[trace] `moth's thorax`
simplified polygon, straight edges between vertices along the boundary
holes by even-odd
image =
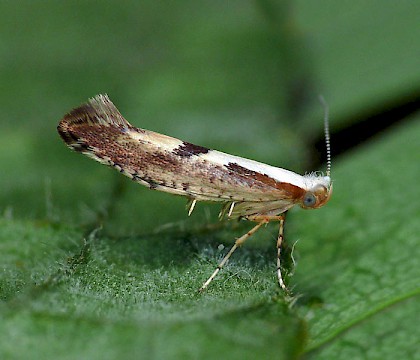
[[[315,209],[320,207],[327,203],[332,193],[332,188],[331,178],[328,176],[306,175],[307,183],[306,192],[300,200],[300,207],[307,209]]]

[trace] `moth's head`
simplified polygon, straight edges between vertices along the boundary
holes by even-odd
[[[326,165],[326,176],[316,174],[316,173],[305,175],[307,182],[306,191],[301,198],[300,205],[302,208],[309,209],[315,209],[320,207],[327,203],[332,193],[332,188],[333,188],[330,176],[331,172],[331,155],[330,142],[329,119],[329,111],[328,106],[323,97],[321,95],[320,100],[324,108],[324,128],[326,151],[327,158]]]
[[[332,188],[333,188],[331,180],[329,176],[324,176],[322,177],[317,177],[317,181],[313,181],[313,185],[306,192],[301,199],[300,207],[307,209],[315,209],[320,207],[327,203],[332,193]]]

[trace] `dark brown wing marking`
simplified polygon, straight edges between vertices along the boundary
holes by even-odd
[[[173,154],[183,157],[188,157],[207,153],[211,150],[208,148],[192,144],[184,141],[179,147],[173,150]]]
[[[265,174],[260,173],[246,168],[241,166],[236,163],[229,163],[224,166],[228,169],[233,171],[237,174],[253,180],[255,182],[260,182],[271,187],[282,191],[287,194],[289,198],[294,199],[300,199],[305,194],[305,190],[297,186],[290,184],[291,183],[280,182]]]

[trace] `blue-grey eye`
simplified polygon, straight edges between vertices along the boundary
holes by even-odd
[[[316,203],[316,199],[315,195],[311,192],[307,192],[304,197],[303,201],[303,205],[306,207],[311,207],[315,205]]]

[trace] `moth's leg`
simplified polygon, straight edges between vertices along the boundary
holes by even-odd
[[[235,250],[239,247],[251,236],[264,224],[268,223],[267,219],[265,219],[261,221],[249,231],[245,234],[236,240],[235,243],[219,264],[215,270],[209,278],[203,284],[199,290],[201,292],[206,289],[211,282],[229,259]]]
[[[279,232],[277,240],[276,249],[277,247],[277,271],[278,281],[281,288],[288,294],[288,290],[283,280],[281,270],[281,246],[284,239],[284,225],[286,213],[282,213],[281,217],[279,220]]]
[[[188,216],[190,216],[194,209],[197,202],[197,200],[193,198],[189,200],[187,204],[188,214]]]
[[[281,288],[287,293],[289,292],[283,280],[281,269],[281,248],[284,238],[284,227],[286,212],[282,213],[282,214],[274,216],[265,216],[257,215],[252,217],[248,217],[249,220],[256,221],[260,221],[265,218],[266,222],[273,221],[279,221],[279,231],[276,244],[277,252],[277,271],[278,281]]]

